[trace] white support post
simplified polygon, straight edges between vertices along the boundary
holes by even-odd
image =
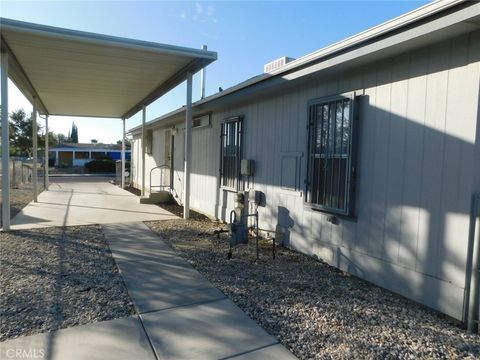
[[[142,110],[142,181],[141,196],[145,196],[145,158],[146,146],[145,142],[146,138],[145,130],[146,116],[146,107],[147,106],[143,105]]]
[[[192,145],[192,138],[191,140],[192,132],[192,74],[188,72],[187,77],[186,107],[185,130],[185,149],[184,172],[184,187],[183,191],[184,197],[183,201],[184,209],[183,215],[184,219],[188,219],[190,210],[190,177],[191,167]]]
[[[121,188],[124,189],[125,187],[125,139],[126,135],[125,130],[125,118],[122,118],[123,127],[122,138],[122,143],[121,162]]]
[[[472,245],[468,247],[471,251],[470,260],[471,258],[470,277],[469,289],[467,327],[469,331],[474,332],[480,327],[478,323],[479,317],[480,275],[480,194],[472,196],[471,223],[472,229],[470,235],[472,238],[468,240]]]
[[[45,120],[45,140],[44,153],[45,151],[44,159],[45,179],[45,190],[48,190],[49,186],[49,132],[48,119],[48,115],[46,115]]]
[[[33,201],[38,203],[38,181],[37,177],[38,173],[38,158],[37,127],[37,101],[34,96],[33,103],[32,129],[33,150],[32,148],[33,156],[32,181],[33,183]]]
[[[206,73],[206,69],[204,66],[201,70],[201,94],[200,98],[203,99],[205,98],[205,91]],[[207,45],[203,45],[202,50],[206,51],[207,49]]]
[[[1,52],[1,113],[2,133],[1,137],[2,141],[2,221],[3,231],[10,231],[10,182],[9,175],[10,177],[9,164],[9,130],[8,107],[8,54],[5,52]]]

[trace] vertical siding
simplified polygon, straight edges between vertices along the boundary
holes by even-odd
[[[420,208],[429,210],[420,212],[419,223],[419,233],[417,241],[416,270],[432,276],[437,276],[435,269],[438,260],[436,256],[443,242],[439,236],[444,233],[440,228],[445,222],[441,213],[441,198],[442,184],[443,164],[442,160],[444,153],[446,100],[448,84],[451,47],[451,43],[444,43],[439,45],[433,46],[429,49],[427,64],[427,71],[428,75],[426,81],[425,105],[423,144],[423,156],[419,159],[422,163],[422,184],[420,190]]]
[[[389,141],[389,151],[387,163],[389,176],[386,191],[385,232],[384,244],[385,248],[385,260],[397,264],[398,262],[401,235],[402,215],[402,196],[404,185],[405,164],[406,140],[408,78],[410,59],[408,55],[398,58],[392,65],[391,75],[392,79],[390,97],[396,101],[391,101],[390,108],[390,126],[388,135]]]
[[[425,100],[427,79],[428,49],[422,49],[414,54],[410,54],[406,117],[407,121],[406,128],[406,143],[404,157],[405,161],[404,174],[403,198],[402,203],[401,233],[399,251],[399,264],[410,269],[415,269],[418,238],[419,221],[422,213],[426,210],[419,208],[420,198],[420,191],[423,178],[422,158],[424,143]]]
[[[369,201],[371,209],[370,214],[368,245],[368,254],[375,257],[382,258],[384,254],[384,225],[386,197],[386,188],[388,181],[388,170],[389,140],[388,135],[390,130],[391,84],[391,62],[385,62],[378,65],[376,73],[375,106],[374,113],[374,129],[371,129],[374,133],[373,154],[371,170],[373,179],[371,183],[372,189],[372,196]]]
[[[259,209],[261,227],[274,232],[278,226],[286,232],[285,244],[302,252],[313,255],[341,268],[460,319],[463,303],[464,274],[468,229],[468,210],[473,183],[475,135],[476,131],[480,69],[480,32],[473,33],[379,62],[327,77],[318,75],[288,89],[260,95],[246,102],[213,112],[211,127],[193,131],[192,207],[226,221],[233,206],[233,193],[219,187],[219,171],[220,125],[225,118],[241,115],[245,116],[244,157],[255,161],[255,175],[245,187],[252,187],[265,193],[266,207]],[[308,101],[317,98],[361,89],[365,96],[360,100],[358,162],[355,219],[338,218],[338,225],[328,222],[324,213],[310,210],[304,203],[304,181],[306,177]],[[299,173],[301,188],[294,191],[281,189],[282,157],[286,153],[301,153]],[[183,133],[179,132],[175,139],[175,189],[180,200],[183,178]],[[136,179],[142,171],[138,166]],[[135,140],[134,155],[138,148]]]

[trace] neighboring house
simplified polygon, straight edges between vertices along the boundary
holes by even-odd
[[[49,160],[50,166],[62,167],[81,166],[88,162],[101,157],[108,156],[114,160],[121,160],[121,145],[113,144],[107,144],[77,143],[65,143],[49,149]],[[128,162],[129,161],[131,152],[129,147],[126,148],[125,157]]]
[[[293,61],[285,58],[284,65],[197,102],[193,106],[191,208],[228,222],[236,191],[253,188],[264,193],[264,204],[259,209],[260,227],[283,241],[284,245],[327,262],[341,269],[459,319],[464,319],[470,277],[471,209],[472,195],[480,193],[480,130],[479,107],[480,55],[480,2],[443,1],[433,3],[377,27]],[[184,130],[185,107],[146,123],[146,174],[155,166],[166,164],[172,166],[172,192],[179,202],[182,198],[184,158]],[[142,181],[142,147],[141,126],[129,131],[133,135],[132,154],[133,183],[139,188]],[[250,176],[241,174],[240,159],[254,160],[254,169]],[[150,186],[147,175],[146,190]]]

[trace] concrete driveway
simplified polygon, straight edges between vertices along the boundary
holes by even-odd
[[[97,224],[120,223],[138,221],[175,219],[176,216],[155,205],[139,203],[139,198],[131,193],[109,183],[109,178],[89,177],[60,177],[51,179],[50,190],[40,193],[37,203],[32,202],[23,209],[12,221],[11,229],[22,229],[55,226],[71,226]]]

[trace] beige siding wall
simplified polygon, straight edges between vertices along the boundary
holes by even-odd
[[[220,123],[227,117],[241,115],[245,117],[244,158],[255,160],[255,176],[249,185],[265,193],[266,207],[260,209],[260,226],[267,230],[284,229],[285,244],[302,252],[322,259],[347,271],[460,319],[463,309],[466,252],[468,236],[470,198],[474,187],[473,173],[480,165],[475,163],[474,154],[480,79],[480,31],[344,73],[311,79],[287,91],[262,96],[222,111],[214,111],[211,128],[193,130],[192,207],[227,221],[229,212],[233,207],[233,194],[219,188]],[[335,225],[327,221],[325,214],[309,209],[304,202],[304,181],[306,176],[307,126],[307,102],[315,98],[359,90],[364,93],[360,106],[356,219],[339,218]],[[300,186],[295,190],[282,189],[283,164],[286,158],[295,158],[298,164],[294,175]],[[176,157],[181,158],[182,167],[177,168],[178,178],[182,180],[183,152],[177,145],[183,142],[183,132],[176,136]]]
[[[164,144],[165,134],[165,129],[155,129],[152,133],[152,149],[151,154],[146,154],[145,163],[146,163],[145,182],[145,191],[147,195],[150,190],[150,172],[152,168],[165,164],[165,148]],[[132,178],[133,184],[136,188],[141,189],[142,183],[142,142],[141,135],[134,135],[132,143]],[[159,177],[159,172],[154,170],[152,173],[152,186],[156,186],[160,184]]]

